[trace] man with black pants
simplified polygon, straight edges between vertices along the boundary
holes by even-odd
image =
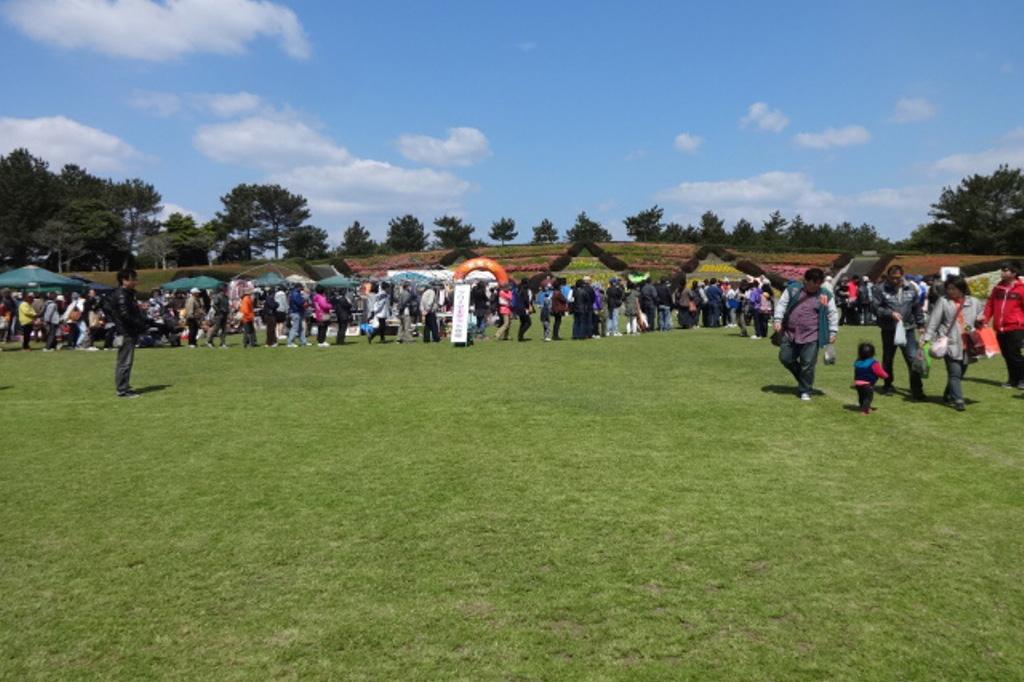
[[[893,265],[888,268],[884,283],[873,288],[872,293],[875,316],[881,331],[883,351],[882,366],[887,375],[884,385],[880,393],[884,396],[893,396],[894,359],[896,352],[895,336],[898,325],[903,325],[907,342],[900,347],[910,375],[911,396],[915,400],[925,400],[922,378],[913,368],[913,362],[918,349],[918,341],[923,334],[926,322],[917,287],[904,280],[904,272],[901,266]]]
[[[214,348],[213,342],[219,334],[221,341],[221,348],[227,348],[226,337],[230,307],[230,303],[226,291],[226,284],[220,284],[217,288],[217,292],[214,296],[211,303],[213,310],[212,321],[207,340],[206,346],[210,348]]]
[[[640,306],[643,313],[647,320],[646,332],[652,332],[657,330],[657,304],[658,296],[656,288],[648,277],[644,283],[640,291]]]
[[[330,302],[334,309],[337,319],[337,325],[336,345],[344,345],[347,331],[352,318],[352,303],[346,294],[344,290],[337,290],[336,294],[332,298]]]
[[[990,323],[996,334],[997,340],[1007,368],[1008,380],[1001,387],[1011,389],[1024,389],[1024,356],[1022,356],[1022,344],[1024,344],[1024,282],[1019,278],[1021,271],[1019,263],[1007,262],[1002,265],[1000,283],[995,286],[990,294],[984,310],[983,317],[978,324]]]
[[[135,295],[138,277],[134,270],[126,269],[117,274],[118,286],[111,295],[109,307],[109,311],[122,342],[117,354],[115,381],[117,396],[124,398],[135,398],[140,396],[130,387],[130,379],[134,358],[134,352],[138,336],[147,330],[147,323],[138,306]]]

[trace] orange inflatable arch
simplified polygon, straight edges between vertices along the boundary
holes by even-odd
[[[487,271],[494,275],[500,285],[506,284],[509,280],[508,275],[503,267],[491,258],[478,257],[462,262],[454,271],[453,276],[455,281],[461,281],[471,272],[481,270]]]

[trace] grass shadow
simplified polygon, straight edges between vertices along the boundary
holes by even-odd
[[[144,394],[164,390],[172,386],[171,385],[165,384],[155,384],[153,385],[147,386],[136,389],[134,389],[136,393],[140,394]]]
[[[986,384],[998,387],[1002,387],[1002,382],[995,380],[985,378],[975,377],[963,377],[962,381],[984,384]]]
[[[762,386],[761,391],[767,393],[772,393],[782,395],[794,395],[798,392],[796,386],[792,385],[777,385],[771,384],[769,385]]]

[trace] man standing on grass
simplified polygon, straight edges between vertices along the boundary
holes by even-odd
[[[420,311],[423,316],[423,337],[423,343],[440,342],[437,315],[438,306],[437,301],[437,290],[432,286],[422,287],[419,299],[419,305]]]
[[[814,382],[816,364],[819,348],[835,342],[838,329],[838,313],[831,293],[821,288],[825,274],[820,268],[811,268],[805,273],[803,283],[793,283],[784,291],[774,309],[773,324],[775,332],[781,334],[779,360],[793,375],[797,381],[800,400],[810,401]]]
[[[207,339],[206,346],[210,348],[214,347],[213,342],[219,333],[221,342],[221,348],[227,348],[226,337],[230,307],[230,302],[227,295],[225,284],[220,284],[211,302],[212,312],[212,322]]]
[[[996,333],[996,337],[1008,371],[1007,383],[1002,384],[1003,388],[1024,389],[1024,356],[1022,356],[1022,344],[1024,344],[1024,283],[1019,279],[1020,265],[1008,262],[1002,265],[1000,283],[994,287],[987,301],[980,325],[989,322]]]
[[[881,331],[883,351],[882,365],[887,375],[880,395],[887,396],[893,395],[894,358],[896,353],[895,337],[898,325],[903,325],[906,342],[900,348],[908,368],[912,398],[916,400],[924,400],[922,376],[913,370],[913,362],[918,349],[918,339],[923,335],[926,323],[917,287],[912,283],[905,281],[903,268],[898,265],[893,265],[888,268],[884,283],[873,288],[872,294],[876,319]]]
[[[115,373],[116,395],[122,398],[135,398],[140,396],[131,388],[130,378],[134,360],[134,352],[138,337],[146,331],[148,324],[138,307],[135,291],[138,281],[137,272],[131,269],[119,271],[117,275],[118,286],[110,296],[108,313],[115,325],[116,331],[122,340],[118,349]]]

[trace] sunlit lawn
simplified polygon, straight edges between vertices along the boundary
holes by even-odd
[[[768,342],[740,339],[733,330],[703,330],[581,342],[541,343],[538,323],[528,344],[487,342],[471,348],[355,344],[331,349],[140,350],[133,383],[146,394],[133,402],[113,398],[113,353],[0,354],[0,429],[5,442],[0,468],[0,679],[357,679],[373,680],[772,679],[1019,679],[1024,677],[1024,448],[1021,444],[1023,394],[998,388],[1004,369],[999,358],[970,367],[967,412],[883,397],[870,418],[853,412],[851,353],[860,337],[877,339],[877,329],[844,329],[838,366],[818,369],[821,396],[801,404]],[[925,389],[940,396],[945,371],[937,366]],[[906,369],[898,365],[898,386],[906,386]]]

